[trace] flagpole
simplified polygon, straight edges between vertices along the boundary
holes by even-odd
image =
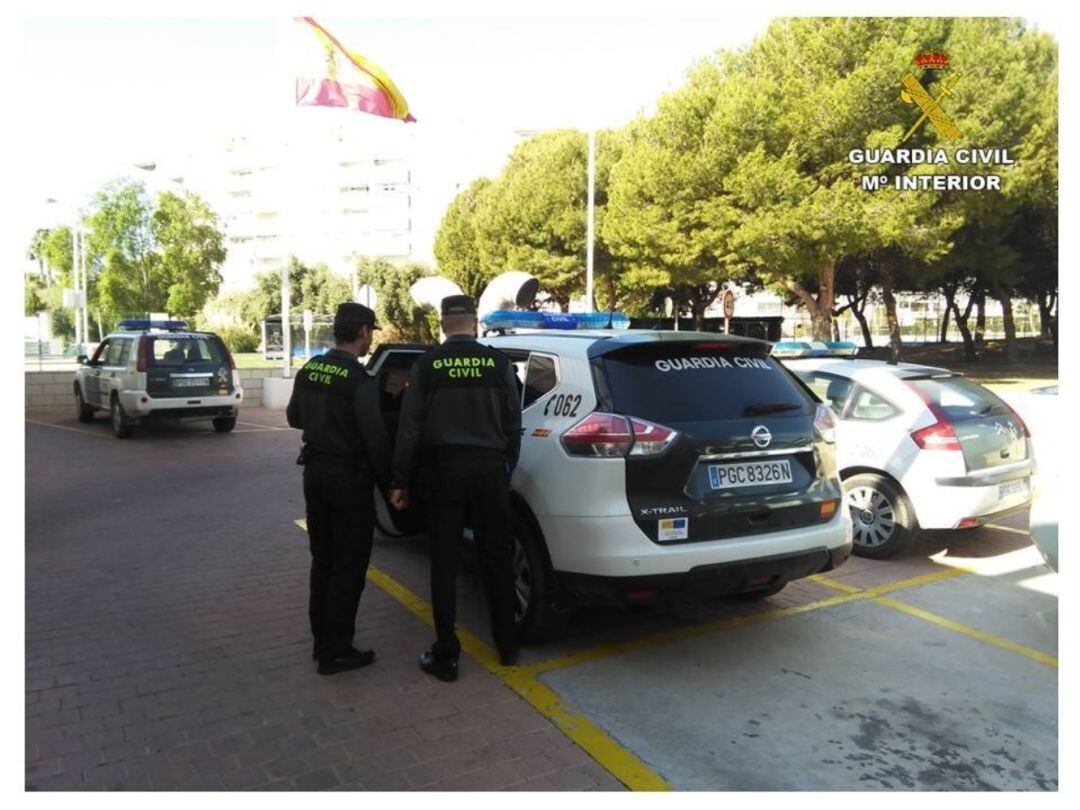
[[[586,312],[594,312],[594,256],[595,206],[595,128],[589,128],[588,134],[587,183],[587,243],[586,266]]]

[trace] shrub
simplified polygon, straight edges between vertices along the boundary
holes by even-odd
[[[215,330],[232,353],[249,353],[258,351],[261,337],[252,330],[242,327],[226,327]]]

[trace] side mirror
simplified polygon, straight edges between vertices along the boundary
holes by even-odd
[[[77,363],[80,365],[87,365],[89,360],[88,356],[84,354],[77,355]]]

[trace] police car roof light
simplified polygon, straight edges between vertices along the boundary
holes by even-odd
[[[775,357],[807,357],[813,355],[813,349],[809,343],[800,341],[781,341],[773,344],[771,351],[771,355]]]
[[[590,329],[609,329],[624,330],[629,328],[629,318],[623,313],[615,311],[611,312],[574,313],[521,311],[515,310],[496,310],[481,316],[480,322],[484,329],[490,331],[503,331],[515,329],[556,329],[567,330]]]
[[[132,331],[144,331],[154,329],[168,331],[179,331],[188,329],[188,324],[182,320],[161,320],[139,319],[125,319],[120,321],[119,325],[121,329]]]

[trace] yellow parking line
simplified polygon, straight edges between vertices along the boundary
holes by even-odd
[[[864,589],[852,586],[838,580],[819,574],[815,574],[806,578],[810,581],[828,588],[851,594],[860,592]]]
[[[881,597],[873,600],[878,603],[977,640],[1012,651],[1042,664],[1056,668],[1058,664],[1057,658],[1032,648],[1021,645],[999,636],[991,634],[924,610],[920,608],[886,597]]]
[[[564,701],[560,696],[544,684],[526,667],[510,668],[501,666],[496,652],[467,630],[459,626],[457,630],[463,650],[525,700],[628,788],[639,791],[671,791],[670,784],[627,749]],[[428,625],[433,625],[431,606],[423,599],[377,567],[371,566],[368,571],[368,579]],[[306,531],[306,520],[299,519],[294,522]]]
[[[1030,537],[1030,533],[1029,531],[996,524],[985,524],[984,528],[988,528],[1011,533],[1019,534],[1026,537]]]

